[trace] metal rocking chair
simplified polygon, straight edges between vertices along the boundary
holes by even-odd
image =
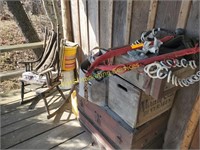
[[[48,32],[45,36],[49,34],[47,42],[45,49],[41,58],[36,61],[28,62],[21,62],[19,63],[25,64],[26,71],[22,74],[22,78],[20,78],[21,84],[21,104],[23,104],[28,102],[31,100],[28,100],[24,101],[25,87],[27,85],[33,84],[40,85],[38,89],[36,89],[36,91],[37,97],[32,99],[31,98],[32,102],[29,108],[33,109],[40,100],[41,99],[43,99],[48,115],[50,115],[49,105],[50,105],[46,98],[56,91],[58,91],[66,104],[70,100],[66,98],[59,86],[62,83],[59,81],[60,75],[60,65],[59,59],[60,43],[60,39],[58,30],[57,28],[57,33],[54,31]],[[33,67],[33,63],[37,63],[35,62],[39,62],[35,67],[34,69]],[[70,112],[69,117],[71,114],[71,110],[70,108]],[[62,115],[59,115],[59,120],[61,116]],[[64,109],[62,112],[63,113]],[[54,114],[55,116],[55,111]]]

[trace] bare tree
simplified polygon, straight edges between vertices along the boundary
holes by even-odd
[[[4,2],[0,0],[0,15],[3,15],[5,11],[4,10]]]
[[[61,7],[60,9],[58,4],[60,4],[60,1],[58,1],[52,0],[54,10],[58,25],[59,25],[59,30],[62,37],[63,37],[63,29],[62,24],[61,11]]]
[[[39,7],[38,0],[32,0],[31,3],[32,6],[30,7],[32,8],[31,11],[32,15],[39,15]]]
[[[13,15],[14,16],[17,23],[23,34],[29,43],[30,42],[39,42],[40,40],[38,35],[32,24],[27,15],[23,7],[21,2],[19,1],[13,1],[7,0],[7,5],[10,11]],[[33,49],[33,50],[37,57],[41,56],[41,55],[43,51],[43,49],[37,48],[38,49]]]
[[[46,14],[48,17],[51,23],[51,27],[54,29],[56,29],[57,23],[56,17],[54,13],[52,0],[42,0],[44,9],[45,9]]]
[[[62,25],[61,13],[58,5],[60,2],[55,0],[42,0],[43,4],[46,14],[48,17],[51,23],[52,28],[55,29],[57,28],[57,24],[59,24],[59,30],[62,36],[63,32]]]

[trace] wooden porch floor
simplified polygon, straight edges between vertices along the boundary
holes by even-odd
[[[63,116],[58,124],[53,123],[53,119],[49,120],[46,118],[47,114],[42,100],[37,104],[35,109],[30,111],[27,107],[31,104],[20,105],[19,103],[20,95],[19,91],[14,91],[16,92],[11,92],[7,94],[0,95],[1,99],[0,103],[1,107],[1,149],[69,149],[97,149],[90,144],[94,141],[91,136],[85,129],[81,127],[79,122],[73,115],[68,123],[66,122],[67,112]],[[55,110],[56,104],[51,107]]]

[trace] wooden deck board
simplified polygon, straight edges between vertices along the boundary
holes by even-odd
[[[3,95],[3,97],[1,93],[0,97],[2,98],[0,102],[1,107],[2,105],[0,112],[1,110],[1,115],[3,115],[17,110],[22,109],[25,107],[30,105],[30,103],[25,104],[21,105],[20,106],[20,102],[21,100],[19,94],[20,96],[20,91],[17,91],[13,93],[8,95]],[[25,101],[33,98],[36,96],[35,92],[32,92],[25,94]],[[43,100],[39,100],[41,101],[37,104],[37,108],[39,105],[39,107],[44,106],[44,104]],[[56,94],[54,98],[55,99],[59,97],[57,93],[57,92],[54,93]],[[8,100],[8,96],[12,96],[12,98],[9,98]],[[49,100],[52,98],[50,97],[48,98],[46,99]],[[60,99],[58,101],[62,99],[60,97]]]
[[[18,102],[20,102],[21,99],[20,94],[20,90],[14,90],[16,91],[12,91],[8,93],[0,94],[1,99],[0,104],[1,105],[6,105]],[[25,99],[28,99],[34,96],[35,94],[35,92],[30,92],[26,94],[25,95]]]
[[[47,113],[45,112],[43,113],[42,113],[38,115],[28,118],[24,120],[19,121],[9,125],[5,126],[0,129],[2,129],[1,131],[1,135],[4,135],[10,133],[14,131],[25,127],[25,126],[29,126],[33,124],[37,123],[43,120],[46,120],[47,118]],[[55,110],[57,109],[53,109],[51,110]]]
[[[1,125],[2,127],[15,123],[13,122],[18,122],[18,121],[26,119],[32,117],[36,116],[44,112],[46,112],[43,100],[40,100],[38,104],[37,104],[35,109],[31,110],[28,109],[28,108],[30,104],[19,106],[19,109],[13,110],[14,106],[11,106],[14,104],[10,104],[10,105],[9,109],[14,111],[10,111],[10,113],[7,112],[7,113],[1,116],[1,121],[2,121]],[[54,104],[55,105],[50,106],[50,109],[54,108],[59,106],[60,102],[59,101]],[[3,107],[4,111],[7,111],[4,109]]]
[[[0,105],[7,105],[11,103],[17,102],[18,101],[19,103],[20,99],[20,94],[18,90],[17,91],[6,93],[0,95],[1,98]]]
[[[92,141],[91,135],[87,132],[80,126],[79,121],[75,120],[75,116],[73,114],[69,122],[66,122],[68,112],[65,112],[61,119],[60,123],[57,124],[53,123],[53,119],[47,120],[47,114],[44,107],[43,101],[40,101],[34,110],[30,111],[27,111],[29,104],[24,105],[20,106],[15,96],[20,97],[16,94],[11,94],[11,95],[3,97],[3,101],[1,101],[1,107],[3,111],[1,110],[2,115],[1,116],[1,148],[3,149],[7,148],[12,149],[68,149],[82,149],[88,146]],[[54,110],[57,109],[52,106]]]
[[[1,111],[1,115],[2,115],[13,112],[14,111],[21,110],[19,109],[29,108],[27,107],[31,104],[29,103],[21,105],[20,104],[20,100],[15,100],[17,101],[12,101],[6,104],[2,104],[1,107],[2,105]],[[41,103],[40,101],[40,105],[44,103],[45,102]]]
[[[90,145],[91,145],[91,143],[92,139],[90,134],[86,131],[81,134],[77,136],[70,140],[68,140],[61,144],[53,148],[53,150],[62,150],[71,149],[75,148],[76,150],[80,150]]]
[[[27,148],[27,144],[29,149],[49,149],[60,143],[61,143],[69,139],[70,139],[78,134],[82,133],[84,131],[83,128],[81,128],[78,122],[79,121],[71,121],[69,122],[64,124],[58,127],[51,130],[51,132],[46,132],[31,139],[25,142],[19,144],[11,148],[16,149],[23,149]],[[73,125],[73,129],[72,127]]]
[[[85,147],[81,150],[101,150],[101,148],[96,146],[95,146],[90,145]]]
[[[8,113],[4,115],[1,116],[1,125],[2,127],[12,124],[21,120],[22,120],[38,115],[46,111],[44,107],[38,108],[31,111],[28,110],[28,107],[24,107],[23,109],[17,110],[10,113]]]
[[[25,126],[25,127],[14,131],[1,137],[2,141],[2,148],[9,148],[13,146],[14,145],[21,143],[21,141],[24,141],[40,134],[44,132],[46,132],[58,126],[63,124],[64,123],[54,124],[51,123],[46,121],[42,121],[35,124],[33,124],[29,126]]]
[[[25,120],[22,120],[13,124],[6,126],[2,128],[1,129],[1,135],[3,136],[9,133],[11,133],[15,131],[25,127],[28,126],[29,126],[38,122],[45,118],[46,118],[46,113],[43,113],[40,115],[29,118]]]

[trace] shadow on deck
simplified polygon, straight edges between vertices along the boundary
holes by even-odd
[[[53,123],[53,119],[47,120],[47,113],[45,109],[43,101],[41,101],[37,104],[35,109],[30,111],[28,108],[30,104],[20,105],[19,103],[20,99],[20,95],[19,91],[13,91],[7,94],[0,95],[1,99],[0,103],[1,105],[1,148],[4,149],[91,149],[95,148],[90,146],[93,141],[91,136],[85,129],[81,127],[78,120],[77,121],[73,115],[68,123],[67,121],[66,123],[67,113],[62,115],[61,121],[57,124]],[[51,109],[56,109],[56,106],[59,101],[53,105]]]

